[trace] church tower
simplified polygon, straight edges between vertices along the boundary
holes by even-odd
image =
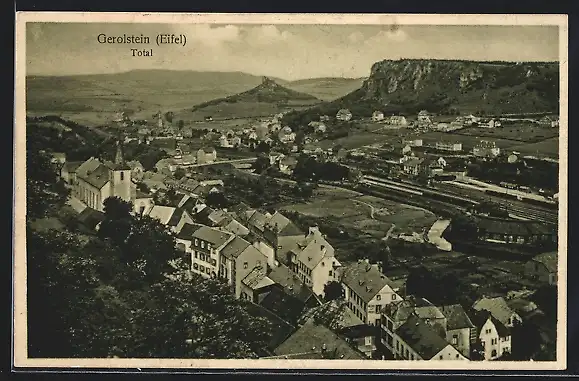
[[[114,165],[111,171],[111,196],[115,196],[127,201],[131,201],[131,168],[126,164],[123,155],[122,145],[120,141],[117,141],[117,148]]]

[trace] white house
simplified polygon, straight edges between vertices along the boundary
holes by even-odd
[[[383,306],[402,299],[394,290],[394,283],[380,271],[376,265],[372,265],[366,261],[359,261],[340,270],[341,278],[341,283],[344,290],[345,299],[350,310],[366,324],[380,326],[381,313]]]
[[[511,334],[509,328],[493,317],[491,313],[487,311],[481,311],[472,317],[477,329],[477,337],[480,341],[483,348],[483,358],[486,360],[494,360],[511,351],[512,345]]]
[[[379,111],[374,111],[372,115],[372,121],[382,121],[384,119],[384,115],[383,112]]]
[[[331,281],[338,281],[338,275],[335,271],[342,265],[334,255],[334,249],[324,238],[317,228],[310,228],[308,234],[298,249],[291,250],[291,259],[293,270],[306,285],[311,288],[316,295],[324,295],[324,286]]]
[[[485,310],[491,313],[492,316],[503,324],[507,327],[513,327],[516,321],[522,322],[522,318],[513,310],[509,307],[507,301],[502,297],[498,297],[490,298],[484,297],[476,301],[473,305],[473,309],[477,311]]]

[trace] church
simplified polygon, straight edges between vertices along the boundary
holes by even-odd
[[[131,178],[131,169],[126,163],[123,157],[121,142],[117,142],[117,150],[114,162],[106,161],[102,161],[96,158],[92,157],[81,164],[74,170],[68,173],[68,182],[72,189],[71,191],[72,195],[89,207],[102,212],[104,209],[103,201],[109,197],[118,197],[125,201],[134,203],[135,199],[134,183]]]

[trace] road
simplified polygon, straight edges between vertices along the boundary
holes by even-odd
[[[258,159],[255,157],[251,158],[239,159],[237,159],[218,161],[210,163],[206,163],[189,165],[188,168],[192,168],[208,166],[224,164],[241,163],[251,163],[256,161]]]

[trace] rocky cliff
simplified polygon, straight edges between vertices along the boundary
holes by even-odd
[[[370,75],[361,88],[336,101],[340,106],[384,109],[384,111],[395,111],[411,113],[424,109],[434,112],[453,113],[463,112],[504,113],[547,112],[557,111],[559,102],[559,63],[520,63],[429,60],[385,60],[376,63],[372,66]]]

